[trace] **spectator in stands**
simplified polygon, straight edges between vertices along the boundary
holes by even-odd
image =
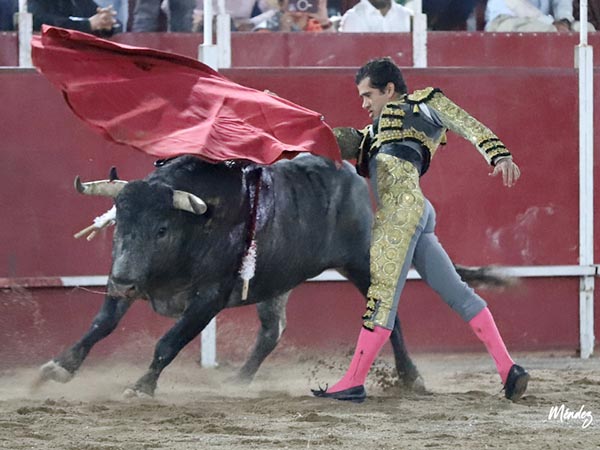
[[[231,16],[232,22],[232,31],[252,31],[257,24],[268,17],[261,19],[260,15],[266,11],[278,9],[278,5],[276,1],[260,0],[225,0],[225,8],[227,13]],[[194,31],[200,31],[202,28],[203,18],[204,0],[196,0],[196,8],[194,12]],[[217,0],[213,0],[213,10],[214,14],[218,14],[218,4]],[[258,16],[256,19],[252,18]]]
[[[485,30],[493,32],[567,32],[579,29],[579,23],[574,21],[572,0],[488,0],[486,11],[486,22]]]
[[[11,31],[15,29],[14,22],[15,18],[14,16],[18,9],[18,0],[0,0],[0,31]]]
[[[596,30],[600,30],[600,0],[588,0],[588,22],[592,24]],[[579,11],[580,4],[579,0],[573,0],[573,11],[575,20],[580,20],[580,9]]]
[[[277,12],[255,27],[255,31],[274,31],[291,32],[304,31],[319,32],[332,30],[331,23],[328,16],[327,9],[327,0],[312,0],[318,3],[317,9],[315,13],[303,12],[294,10],[292,0],[278,0],[279,8]]]
[[[478,0],[422,0],[422,7],[423,13],[427,15],[428,29],[436,31],[449,31],[466,30],[466,24],[467,20],[473,12]],[[413,6],[415,2],[411,1],[404,5],[409,9],[414,10]]]
[[[328,14],[330,18],[333,17],[341,17],[342,8],[342,4],[345,0],[328,0]]]
[[[32,13],[33,19],[33,29],[37,31],[41,29],[42,24],[47,24],[94,34],[101,36],[110,36],[116,31],[120,30],[120,24],[116,18],[116,13],[112,7],[101,8],[92,0],[28,0],[28,10]]]
[[[129,0],[94,0],[100,7],[105,7],[112,6],[116,13],[116,18],[121,25],[121,31],[123,32],[127,31],[127,26],[129,14]]]
[[[161,30],[160,16],[163,0],[136,0],[133,16],[132,32],[155,32]],[[197,0],[168,0],[168,31],[173,32],[192,32],[193,12]]]
[[[407,8],[391,0],[360,0],[360,2],[352,8],[345,12],[341,19],[340,32],[409,32],[411,28],[411,20],[412,12]]]

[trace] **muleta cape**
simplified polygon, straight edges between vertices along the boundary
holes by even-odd
[[[324,121],[322,115],[281,98],[234,83],[199,61],[179,55],[156,50],[119,44],[77,31],[44,25],[41,36],[34,36],[32,43],[32,58],[37,69],[62,91],[69,106],[77,116],[111,140],[128,145],[158,158],[168,158],[183,154],[193,154],[213,162],[234,159],[244,159],[268,165],[281,158],[290,158],[301,152],[308,152],[341,162],[341,154],[331,128]]]

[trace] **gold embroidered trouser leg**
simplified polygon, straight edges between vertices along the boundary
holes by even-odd
[[[376,325],[389,329],[393,328],[401,288],[405,281],[412,259],[416,240],[423,228],[422,221],[425,209],[425,200],[419,185],[419,175],[416,169],[411,163],[390,155],[379,153],[372,164],[371,175],[375,193],[378,200],[378,208],[373,229],[370,253],[371,265],[371,283],[368,293],[367,311],[363,317],[363,325],[370,330]]]

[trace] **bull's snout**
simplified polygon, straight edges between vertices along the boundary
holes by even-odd
[[[117,297],[133,298],[137,296],[137,289],[135,283],[131,281],[127,280],[119,279],[111,277],[108,282],[108,291],[109,295]]]

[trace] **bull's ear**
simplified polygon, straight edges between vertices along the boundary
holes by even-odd
[[[194,214],[201,215],[205,214],[207,210],[207,205],[202,199],[195,195],[184,191],[175,190],[173,194],[173,204],[174,208],[190,212]]]

